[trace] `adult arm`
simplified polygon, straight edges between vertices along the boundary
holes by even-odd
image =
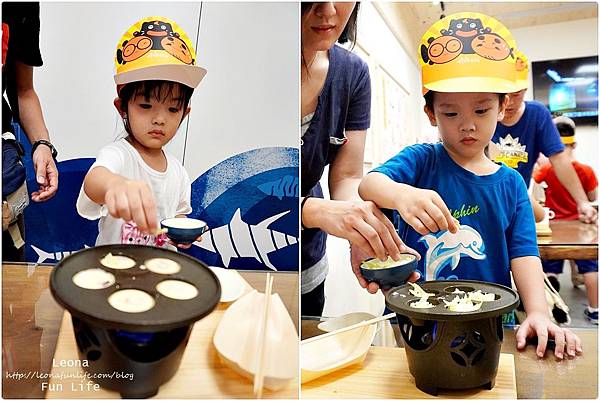
[[[15,67],[16,90],[18,101],[20,122],[29,139],[32,144],[39,140],[49,140],[49,134],[45,124],[39,99],[33,85],[33,67],[20,62],[16,60]],[[32,200],[39,202],[45,201],[54,196],[58,188],[58,172],[49,147],[41,145],[36,148],[36,150],[32,157],[33,164],[39,189],[31,194]]]
[[[590,204],[587,195],[582,186],[578,176],[568,156],[565,152],[560,152],[548,157],[555,170],[556,175],[559,180],[576,202],[580,218],[584,223],[595,223],[597,219],[597,212]]]
[[[392,224],[373,202],[366,202],[361,199],[358,193],[358,189],[362,176],[366,130],[345,132],[348,140],[338,152],[329,170],[329,189],[332,200],[311,198],[306,201],[302,210],[302,221],[306,228],[318,227],[332,235],[347,239],[351,244],[351,262],[353,271],[362,287],[373,293],[377,292],[379,288],[376,283],[369,283],[361,276],[359,266],[361,261],[369,257],[375,256],[384,261],[389,254],[394,260],[399,260],[401,252],[415,252],[403,244]],[[417,275],[413,280],[419,279]]]

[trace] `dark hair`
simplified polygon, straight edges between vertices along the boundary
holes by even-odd
[[[158,101],[162,102],[169,98],[175,93],[177,94],[177,106],[185,110],[187,109],[194,89],[182,84],[176,82],[159,80],[146,80],[126,84],[119,92],[118,96],[121,101],[121,107],[123,111],[127,113],[128,109],[128,102],[133,98],[142,96],[146,99],[153,97]],[[124,125],[127,133],[131,135],[131,131],[128,119],[124,118]]]
[[[561,137],[570,137],[575,135],[575,131],[573,127],[566,123],[560,122],[556,124],[556,127]]]
[[[360,6],[360,2],[357,2],[347,22],[345,27],[337,41],[338,43],[343,44],[348,42],[352,43],[351,49],[353,48],[356,41],[357,31],[357,19]],[[301,17],[304,17],[314,6],[318,2],[301,2]],[[301,45],[301,60],[303,65],[307,67],[304,57],[302,43]]]
[[[433,91],[429,90],[424,96],[426,107],[428,107],[432,112],[434,109],[433,103],[434,101],[434,95],[435,91]],[[498,93],[499,98],[499,102],[501,105],[507,95],[503,93],[502,93]]]

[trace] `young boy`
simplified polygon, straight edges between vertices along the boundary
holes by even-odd
[[[533,178],[538,183],[545,181],[547,185],[546,194],[546,205],[555,212],[555,219],[572,220],[578,219],[578,213],[577,204],[566,188],[562,185],[558,178],[554,167],[549,162],[535,172]],[[553,119],[565,148],[565,152],[570,160],[585,191],[589,201],[594,201],[597,197],[598,182],[593,170],[590,166],[575,161],[574,150],[576,146],[575,135],[575,123],[569,118],[561,116]],[[594,260],[575,260],[579,273],[583,275],[589,304],[584,312],[585,317],[594,324],[598,324],[598,262]],[[562,273],[564,260],[546,260],[542,262],[544,270],[552,281],[558,282],[556,275]]]
[[[402,219],[399,232],[405,243],[420,253],[419,271],[427,279],[471,279],[488,281],[510,286],[511,270],[528,316],[517,332],[517,348],[524,349],[527,337],[538,336],[537,355],[543,356],[549,335],[556,340],[555,355],[563,359],[565,347],[570,357],[581,351],[580,340],[572,333],[553,324],[548,315],[532,210],[524,182],[518,172],[489,160],[484,153],[498,123],[502,118],[508,101],[505,94],[514,90],[514,61],[512,54],[515,44],[510,32],[496,20],[478,13],[460,13],[445,18],[435,23],[423,37],[421,48],[422,77],[426,102],[425,111],[432,125],[438,127],[442,142],[435,144],[419,144],[408,147],[366,176],[361,183],[359,193],[363,199],[374,201],[379,207],[397,210]]]

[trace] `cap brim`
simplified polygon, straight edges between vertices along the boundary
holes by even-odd
[[[437,81],[424,85],[425,89],[437,92],[443,92],[460,93],[469,92],[502,93],[511,93],[517,91],[515,82],[499,78],[485,77],[460,77]]]
[[[127,84],[128,83],[149,80],[160,80],[176,82],[180,83],[192,88],[196,88],[207,73],[207,70],[199,66],[187,65],[158,65],[134,70],[115,75],[114,80],[117,85]]]
[[[529,86],[529,81],[527,80],[517,80],[515,84],[516,90],[514,91],[519,91],[523,89],[527,89]]]

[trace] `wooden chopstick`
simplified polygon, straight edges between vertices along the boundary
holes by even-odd
[[[394,313],[389,313],[389,314],[364,321],[333,331],[317,336],[306,339],[300,342],[304,344],[310,343],[314,341],[320,340],[334,335],[348,331],[361,327],[366,326],[377,323],[382,321],[387,320],[397,315]]]
[[[267,273],[266,287],[265,292],[265,301],[263,311],[263,317],[261,329],[259,336],[259,340],[256,357],[257,363],[255,372],[253,389],[255,398],[262,398],[262,390],[264,383],[264,357],[266,345],[266,336],[268,319],[269,307],[272,289],[273,279],[270,273]]]

